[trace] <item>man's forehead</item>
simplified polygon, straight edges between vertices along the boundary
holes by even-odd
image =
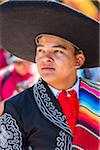
[[[74,46],[72,43],[65,39],[61,37],[54,35],[44,34],[40,34],[40,35],[36,37],[35,41],[37,45],[42,41],[42,42],[45,41],[51,41],[61,43],[67,44],[73,46]]]
[[[75,49],[74,45],[68,41],[63,38],[53,35],[42,34],[40,35],[36,38],[36,42],[37,48],[42,48],[40,47],[44,48],[42,47],[46,48],[50,48],[48,47],[56,49],[57,48],[58,49],[59,48],[65,50],[67,49],[68,51],[68,49],[73,50]]]

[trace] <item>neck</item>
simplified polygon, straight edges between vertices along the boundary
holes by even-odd
[[[77,80],[77,76],[74,76],[76,77],[66,79],[66,81],[62,82],[63,81],[59,81],[47,83],[48,84],[58,90],[66,90],[72,88],[75,84]]]

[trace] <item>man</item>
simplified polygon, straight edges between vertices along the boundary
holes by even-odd
[[[30,88],[9,100],[5,104],[3,114],[0,118],[1,132],[0,137],[0,148],[5,150],[9,148],[15,150],[24,150],[28,149],[41,150],[61,150],[80,149],[95,150],[99,148],[99,129],[98,118],[99,112],[98,108],[99,103],[98,98],[99,97],[98,90],[98,86],[84,79],[79,79],[76,74],[78,68],[82,67],[84,62],[84,67],[98,66],[98,23],[91,19],[59,3],[44,1],[12,1],[0,6],[0,11],[2,18],[2,24],[4,28],[0,30],[2,37],[2,42],[0,44],[8,50],[24,59],[32,61],[36,61],[39,72],[41,77],[37,83]],[[9,36],[9,40],[5,35]],[[17,29],[19,26],[19,32]],[[86,54],[86,62],[85,60],[85,56]],[[95,60],[93,63],[93,57]],[[75,27],[76,22],[77,26]]]

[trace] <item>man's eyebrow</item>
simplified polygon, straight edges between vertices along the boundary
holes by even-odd
[[[41,44],[37,44],[37,47],[43,47],[43,45]]]
[[[67,48],[62,45],[55,45],[51,47],[56,48],[60,48],[65,50]],[[40,44],[38,44],[37,47],[44,47],[44,45]]]
[[[62,45],[56,45],[52,47],[57,48],[65,49],[67,48]]]

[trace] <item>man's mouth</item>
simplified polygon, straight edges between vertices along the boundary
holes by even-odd
[[[54,68],[50,67],[42,67],[42,70],[49,69],[47,70],[51,69],[49,70],[56,70]]]
[[[55,70],[55,68],[47,66],[45,67],[40,68],[44,71],[50,71]]]

